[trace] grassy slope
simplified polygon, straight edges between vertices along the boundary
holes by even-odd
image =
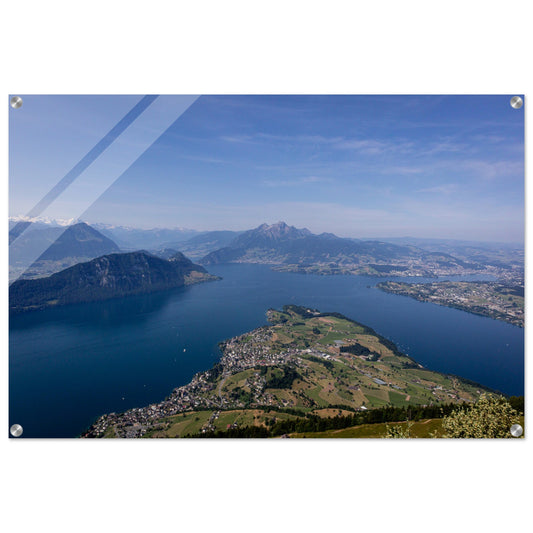
[[[377,424],[365,424],[358,426],[337,430],[330,430],[322,432],[294,434],[289,435],[293,438],[381,438],[385,437],[387,430],[387,426],[400,426],[407,429],[407,422],[392,422],[388,424],[381,423]],[[413,423],[410,429],[410,435],[414,438],[432,438],[435,431],[440,438],[443,434],[442,425],[442,419],[427,419]]]

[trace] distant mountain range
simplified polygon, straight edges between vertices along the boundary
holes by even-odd
[[[278,270],[286,270],[327,274],[340,273],[349,273],[383,275],[394,273],[401,275],[413,274],[413,269],[417,271],[414,275],[428,274],[431,269],[450,269],[463,270],[467,268],[477,269],[476,265],[466,263],[446,253],[426,251],[414,246],[400,245],[378,241],[366,241],[354,239],[341,238],[331,233],[313,234],[307,229],[298,229],[283,222],[271,225],[263,224],[236,237],[225,247],[207,254],[199,263],[207,265],[233,262],[256,263],[264,263],[276,265]]]
[[[412,245],[428,251],[445,253],[450,254],[459,259],[499,268],[519,270],[523,271],[525,254],[524,245],[519,243],[485,242],[470,241],[443,239],[428,239],[420,238],[405,237],[401,238],[387,238],[386,241],[401,245]]]
[[[186,229],[162,229],[146,230],[98,225],[101,232],[85,223],[78,223],[67,228],[50,226],[37,222],[10,245],[10,278],[14,279],[22,274],[27,279],[50,275],[75,264],[120,251],[116,241],[103,234],[116,235],[121,243],[127,242],[128,246],[121,251],[130,251],[134,242],[138,244],[134,249],[145,249],[165,260],[179,251],[201,264],[208,265],[233,262],[270,264],[275,270],[321,274],[351,274],[381,276],[425,276],[429,277],[478,273],[519,277],[523,271],[523,250],[485,246],[468,243],[426,239],[398,239],[394,242],[362,239],[342,238],[330,233],[314,234],[305,228],[299,229],[282,222],[270,225],[264,224],[245,232],[223,231],[200,232]],[[45,251],[29,269],[28,259],[39,249]]]
[[[16,224],[21,223],[30,223],[34,227],[64,227],[72,225],[78,222],[78,220],[73,218],[69,219],[54,219],[56,218],[37,216],[39,217],[30,217],[23,215],[16,216],[9,216],[9,229],[12,229]]]
[[[321,260],[333,261],[342,257],[353,256],[355,260],[359,260],[355,256],[370,255],[374,258],[389,259],[400,252],[404,254],[411,251],[403,247],[381,243],[366,242],[340,238],[330,233],[325,233],[318,235],[313,234],[307,229],[298,229],[283,222],[279,222],[272,225],[263,224],[256,228],[245,232],[237,237],[225,247],[209,254],[202,259],[202,264],[211,264],[231,262],[256,262],[259,257],[267,262],[276,263],[290,263],[313,262]]]
[[[216,279],[202,267],[193,263],[179,252],[166,260],[154,256],[144,251],[137,252],[108,254],[84,263],[80,263],[48,277],[29,280],[18,280],[11,284],[9,291],[10,312],[18,312],[39,309],[59,305],[103,300],[135,294],[146,293],[175,288],[194,283]]]
[[[200,231],[183,228],[176,228],[172,229],[164,228],[145,229],[133,228],[122,226],[114,226],[106,224],[97,224],[90,224],[103,234],[118,244],[123,250],[128,251],[143,249],[147,249],[151,250],[163,247],[170,248],[175,247],[175,243],[181,243],[200,234]]]
[[[201,232],[185,229],[160,229],[146,230],[109,225],[95,224],[98,229],[83,222],[66,227],[53,222],[35,221],[16,239],[10,245],[10,279],[15,279],[19,276],[29,279],[50,275],[75,264],[108,254],[123,251],[147,250],[159,257],[167,259],[179,250],[191,258],[197,260],[209,253],[226,245],[242,232],[224,231]],[[16,224],[16,220],[10,220],[10,228]]]
[[[212,252],[228,245],[237,237],[243,233],[235,231],[211,231],[199,234],[183,242],[165,243],[165,247],[173,249],[178,249],[191,258],[197,260]]]
[[[114,242],[122,249],[126,251],[132,251],[142,249],[154,249],[165,246],[169,243],[183,242],[195,236],[206,232],[184,228],[158,228],[146,229],[124,226],[100,223],[86,223]],[[24,216],[13,216],[9,218],[9,227],[10,231],[17,223],[25,223],[31,224],[24,234],[25,235],[31,231],[42,230],[54,230],[59,234],[61,230],[68,226],[73,226],[81,221],[72,219],[68,220],[58,219],[54,219],[47,217],[37,217],[31,218]]]

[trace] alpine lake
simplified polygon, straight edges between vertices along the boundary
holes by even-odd
[[[338,312],[369,327],[397,344],[398,348],[429,369],[457,375],[510,395],[522,395],[524,391],[524,329],[503,322],[430,303],[422,303],[408,297],[389,294],[374,288],[378,282],[386,280],[428,282],[436,279],[413,278],[307,275],[272,271],[268,265],[228,264],[211,266],[207,270],[223,279],[169,291],[100,302],[67,306],[10,316],[9,355],[9,390],[10,424],[21,424],[26,438],[78,437],[98,416],[162,401],[174,388],[188,383],[195,373],[209,369],[219,358],[218,342],[267,324],[265,311],[288,304],[301,305],[327,312]],[[444,278],[471,281],[489,279],[478,276]]]

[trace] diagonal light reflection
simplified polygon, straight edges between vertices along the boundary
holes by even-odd
[[[82,172],[102,154],[155,100],[159,96],[155,95],[146,95],[93,147],[26,215],[30,219],[38,216],[72,183],[80,176]],[[31,225],[32,221],[21,221],[12,228],[9,233],[9,243],[10,245]]]
[[[54,217],[48,211],[54,202],[61,202],[62,218],[76,220],[94,204],[100,196],[136,162],[157,140],[196,100],[199,96],[160,96],[150,102],[148,106],[105,148],[73,179],[65,180],[71,173],[67,174],[30,212],[32,217],[36,217],[37,206],[41,205],[42,209],[39,208],[39,215]],[[15,268],[15,275],[10,279],[10,283],[19,278],[49,247],[51,243],[43,242],[15,265],[10,264],[10,268]],[[66,184],[54,198],[52,192],[62,183]],[[23,227],[19,235],[27,228]],[[31,222],[21,224],[28,226]],[[51,201],[45,202],[45,197]]]

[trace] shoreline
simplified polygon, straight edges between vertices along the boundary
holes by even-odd
[[[472,307],[467,305],[445,300],[444,297],[435,296],[412,293],[408,289],[409,284],[414,289],[420,285],[401,282],[394,282],[398,287],[392,286],[390,281],[380,282],[375,285],[377,289],[389,294],[408,297],[422,303],[429,303],[469,313],[473,315],[500,321],[524,330],[524,317],[510,316],[498,310],[492,309],[488,309],[477,306]],[[467,281],[460,283],[483,284],[497,284],[497,282],[489,282]],[[441,283],[443,287],[446,281],[440,282],[432,282],[428,284],[422,284],[428,287]]]
[[[273,409],[277,411],[288,409],[302,413],[322,408],[341,407],[333,403],[320,407],[314,400],[306,408],[305,404],[294,404],[271,393],[263,394],[265,383],[259,396],[252,402],[248,393],[235,398],[231,395],[223,394],[226,382],[237,375],[253,371],[257,376],[270,373],[268,369],[281,369],[282,377],[288,371],[298,377],[303,361],[318,362],[328,368],[339,363],[348,364],[346,359],[376,361],[381,358],[354,357],[340,349],[324,348],[329,355],[290,344],[285,345],[285,350],[270,350],[269,346],[283,322],[278,317],[291,312],[303,320],[333,320],[349,322],[364,336],[378,341],[380,349],[403,362],[398,368],[408,369],[400,371],[397,378],[385,378],[395,383],[403,383],[410,369],[428,374],[423,379],[432,380],[436,377],[444,383],[451,383],[451,391],[440,385],[433,390],[435,404],[446,400],[454,402],[467,401],[474,390],[496,393],[493,389],[453,374],[430,370],[399,350],[395,343],[377,333],[371,328],[336,312],[323,313],[293,305],[284,307],[282,312],[270,308],[266,313],[269,325],[261,326],[243,334],[220,342],[221,357],[210,369],[196,373],[190,382],[175,389],[161,401],[142,407],[129,409],[119,413],[107,413],[97,418],[79,437],[86,438],[116,437],[139,438],[153,432],[172,417],[192,412],[213,411],[214,421],[221,412],[236,410]],[[382,373],[381,366],[356,363],[358,373],[362,372],[373,385],[385,386],[385,390],[391,390],[391,384],[382,380],[388,372]],[[364,402],[361,408],[346,402],[345,408],[354,411],[374,409],[380,405],[366,407]],[[261,378],[250,378],[250,392],[261,388]],[[358,379],[348,388],[358,390],[362,379]],[[393,385],[395,394],[402,394],[404,386]],[[409,404],[409,393],[405,405],[420,406],[420,399]],[[396,406],[391,398],[385,405]],[[247,345],[256,346],[255,351],[248,349]],[[431,390],[421,386],[423,391]],[[418,378],[414,372],[412,378]]]

